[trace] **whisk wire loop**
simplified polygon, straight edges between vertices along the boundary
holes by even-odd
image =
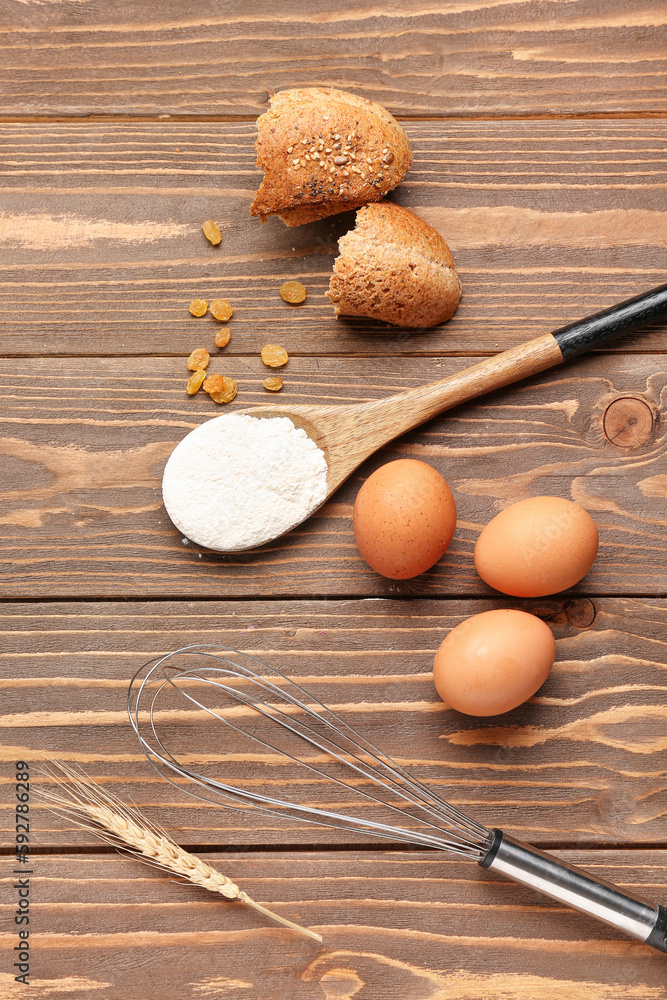
[[[415,801],[404,793],[400,784],[394,779],[384,780],[365,766],[358,755],[350,751],[345,756],[337,752],[330,740],[320,738],[313,728],[305,723],[291,724],[289,716],[276,706],[251,698],[220,682],[208,680],[202,676],[210,667],[198,670],[197,677],[234,697],[297,736],[304,737],[303,729],[311,735],[307,739],[310,744],[374,783],[393,793],[410,805]],[[326,776],[321,769],[283,750],[253,734],[248,734],[253,740],[266,748],[280,753],[313,773]],[[426,812],[430,812],[435,818],[439,818],[436,809],[428,805],[429,799],[438,802],[423,786],[419,786],[406,774],[403,781],[417,794],[421,791],[420,803]],[[184,697],[239,733],[245,733],[243,730],[183,690]],[[282,692],[274,685],[262,681],[257,682],[259,686],[279,693],[289,703],[305,710],[316,719],[320,717],[308,707],[298,702],[286,692]],[[400,808],[385,802],[377,796],[361,788],[356,788],[358,794],[372,801],[382,804],[396,812],[403,812]],[[347,783],[332,775],[326,775],[331,781],[349,788]],[[192,676],[192,671],[183,671],[178,678],[182,679]],[[368,753],[360,742],[350,740],[351,744]],[[370,753],[379,765],[386,766],[380,758]],[[431,823],[432,829],[441,829],[437,824]],[[235,676],[243,675],[230,671]]]
[[[241,808],[252,808],[283,817],[296,814],[310,823],[443,850],[478,860],[485,854],[493,834],[442,799],[364,737],[360,735],[296,681],[248,654],[215,645],[199,644],[170,653],[145,666],[133,679],[128,697],[128,709],[132,725],[151,763],[163,776],[165,769],[211,793],[189,792],[207,801],[224,801]],[[178,692],[187,702],[263,748],[340,787],[353,790],[360,797],[420,826],[407,830],[387,823],[278,798],[222,781],[184,764],[167,746],[157,719],[158,705],[168,688]],[[210,688],[252,711],[324,755],[327,761],[340,765],[343,773],[352,772],[347,780],[233,722],[228,709],[226,713],[187,690],[188,682]],[[192,668],[178,665],[173,660],[176,656],[205,658]],[[141,716],[144,702],[148,700],[148,739],[144,734]],[[352,781],[360,778],[373,784],[374,793]],[[219,653],[234,653],[234,660]],[[323,735],[313,724],[324,728]]]

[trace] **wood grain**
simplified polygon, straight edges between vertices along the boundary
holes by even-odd
[[[601,548],[594,567],[574,593],[664,594],[667,589],[665,563],[667,510],[664,465],[665,422],[661,420],[667,376],[662,358],[597,354],[449,412],[381,450],[356,473],[314,517],[280,541],[250,553],[225,556],[185,544],[161,507],[161,469],[176,442],[195,426],[221,411],[202,393],[193,398],[185,396],[186,365],[180,359],[101,359],[73,364],[69,359],[33,360],[27,365],[9,361],[0,364],[2,408],[0,546],[3,597],[251,596],[490,595],[474,571],[471,552],[479,532],[500,508],[526,496],[555,494],[575,499],[592,512],[601,532]],[[398,456],[427,460],[442,472],[455,494],[459,527],[450,549],[433,570],[411,581],[391,581],[374,574],[359,557],[352,533],[352,507],[359,485],[375,467]],[[385,359],[380,372],[374,359],[292,359],[283,371],[282,402],[342,404],[381,397],[466,368],[472,359]],[[613,443],[604,433],[604,416],[613,402],[630,397],[651,410],[653,426],[634,448]],[[229,358],[223,353],[212,360],[210,369],[232,375],[241,387],[232,409],[268,401],[261,383],[267,370],[258,357]]]
[[[158,4],[145,0],[131,6],[97,0],[28,4],[20,0],[2,0],[2,108],[4,115],[171,114],[255,115],[265,107],[268,94],[284,87],[332,84],[380,101],[396,113],[449,115],[468,114],[663,112],[665,99],[664,9],[658,0],[648,0],[639,6],[615,0],[600,4],[577,0],[568,3],[507,0],[491,3],[475,0],[435,5],[412,0],[397,7],[388,3],[365,6],[346,0],[333,7],[321,0],[283,9],[264,1],[248,6],[235,0],[221,7],[212,0],[203,0],[185,7],[172,0]]]
[[[0,695],[3,706],[0,755],[0,824],[6,844],[13,830],[13,761],[31,761],[36,785],[38,761],[58,757],[78,764],[124,799],[133,801],[185,845],[352,843],[353,835],[207,805],[168,785],[147,764],[125,714],[129,677],[152,657],[197,642],[225,645],[254,655],[294,677],[434,788],[488,826],[500,826],[531,842],[558,846],[664,842],[667,789],[665,758],[667,603],[661,599],[559,599],[532,601],[429,600],[174,602],[4,604],[1,609]],[[433,655],[448,630],[473,613],[504,606],[520,606],[545,618],[557,639],[557,663],[543,688],[529,703],[499,718],[475,719],[454,713],[438,700],[431,678]],[[248,740],[229,742],[221,726],[185,713],[166,721],[168,743],[207,771],[219,775],[224,762],[224,776],[283,791],[296,775]],[[46,812],[33,800],[33,843],[38,847],[95,843],[90,837]],[[302,774],[290,793],[312,803],[345,803],[342,791]],[[377,815],[368,803],[356,798],[347,804],[365,816]]]
[[[248,206],[262,174],[254,167],[254,124],[45,124],[0,126],[0,352],[17,356],[50,354],[101,355],[189,354],[193,338],[216,325],[212,319],[194,320],[186,310],[191,297],[226,297],[235,305],[230,352],[244,354],[276,340],[298,355],[437,355],[495,353],[667,281],[665,192],[667,125],[663,122],[426,122],[407,124],[416,165],[392,196],[442,231],[454,252],[465,293],[455,319],[435,330],[410,332],[365,320],[337,320],[325,295],[339,237],[353,225],[352,213],[290,230],[275,218],[262,225],[248,216]],[[667,348],[664,325],[624,338],[614,350],[643,352]],[[277,287],[287,278],[300,278],[309,290],[305,306],[293,308],[280,300]],[[214,216],[224,236],[219,248],[208,245],[201,231],[201,221]]]
[[[31,995],[48,997],[62,992],[76,1000],[100,996],[115,1000],[125,1000],[129,989],[143,1000],[233,996],[333,1000],[370,996],[379,1000],[510,1000],[665,1000],[664,956],[607,928],[470,865],[423,853],[312,852],[288,854],[214,854],[205,856],[263,902],[318,929],[325,938],[322,946],[272,926],[243,906],[207,896],[203,891],[173,883],[168,876],[148,871],[131,861],[107,856],[37,857],[32,882],[34,904],[31,945],[34,950]],[[661,892],[667,873],[667,851],[564,852],[563,857],[651,897]],[[0,998],[10,1000],[26,993],[25,987],[14,983],[6,970],[16,937],[4,930]],[[14,877],[5,860],[0,867],[5,911],[11,907]]]
[[[19,996],[161,1000],[231,996],[362,1000],[667,1000],[663,956],[477,869],[429,853],[360,849],[332,832],[245,817],[199,803],[155,777],[140,753],[123,711],[127,677],[151,655],[193,641],[225,642],[283,666],[465,810],[562,854],[663,904],[667,851],[640,849],[665,842],[666,476],[664,470],[665,325],[630,336],[605,353],[455,411],[379,453],[303,530],[257,554],[227,561],[182,543],[160,506],[159,473],[176,439],[216,411],[206,398],[185,399],[183,357],[213,338],[215,322],[188,317],[190,298],[227,296],[235,307],[230,346],[212,366],[239,379],[238,407],[266,401],[258,352],[266,342],[284,343],[290,354],[281,401],[345,404],[417,387],[667,280],[665,14],[660,2],[511,0],[359,5],[198,3],[0,0],[0,357],[0,525],[0,595],[18,600],[0,605],[0,826],[5,852],[13,838],[13,762],[63,756],[135,802],[187,844],[231,849],[210,857],[257,898],[323,931],[324,949],[268,925],[254,915],[107,853],[76,854],[94,842],[32,804],[34,859],[32,988],[13,982],[14,861],[1,858],[0,1000]],[[351,215],[294,230],[251,222],[247,208],[257,186],[253,120],[277,88],[329,83],[378,100],[405,120],[416,165],[393,196],[442,231],[455,255],[466,293],[454,321],[434,331],[410,333],[361,320],[336,321],[325,295],[338,238],[354,223]],[[522,604],[549,622],[558,641],[557,665],[532,702],[500,719],[468,720],[437,702],[430,675],[433,653],[446,630],[477,610],[522,603],[492,595],[472,572],[471,551],[481,526],[505,504],[535,492],[569,496],[589,507],[601,529],[602,549],[593,571],[572,594]],[[351,505],[362,478],[382,461],[407,454],[434,463],[454,488],[459,512],[457,537],[439,568],[416,581],[398,584],[377,578],[359,559],[351,532]],[[288,772],[217,740],[232,776],[282,785]],[[179,715],[169,734],[214,768],[206,727]],[[279,300],[276,288],[288,277],[305,281],[309,300],[296,310]],[[210,216],[221,223],[223,244],[210,248],[199,227]],[[298,793],[325,802],[325,789],[307,782]]]

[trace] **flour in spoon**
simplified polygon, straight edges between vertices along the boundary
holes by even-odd
[[[171,520],[188,539],[212,549],[229,552],[255,547],[280,535],[300,523],[325,500],[327,493],[327,462],[324,453],[306,433],[286,417],[255,418],[246,414],[231,413],[209,420],[192,431],[176,446],[165,467],[162,486],[164,503]]]

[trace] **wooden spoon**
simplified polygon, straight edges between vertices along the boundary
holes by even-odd
[[[422,387],[405,391],[376,401],[339,406],[303,404],[277,404],[257,406],[236,412],[257,418],[270,417],[286,417],[305,432],[325,455],[327,466],[327,493],[323,504],[363,461],[388,442],[449,408],[547,369],[609,339],[622,331],[641,325],[667,312],[667,284],[631,300],[478,363],[456,374]],[[184,534],[197,541],[197,523],[189,523],[167,507],[172,519]],[[267,535],[253,535],[254,541],[247,548],[269,543],[281,535],[270,536],[271,528],[266,524]],[[294,528],[318,509],[314,506],[301,520],[286,527],[284,533]],[[207,536],[200,536],[200,544],[210,544]],[[168,475],[169,462],[165,471],[165,480]],[[242,545],[232,551],[243,551]]]
[[[627,330],[642,325],[667,313],[667,283],[648,292],[572,324],[489,358],[447,378],[375,401],[338,406],[310,404],[262,405],[239,411],[254,417],[271,417],[284,416],[303,429],[325,454],[328,468],[326,501],[362,462],[388,442],[444,411],[468,400],[526,378],[556,365]]]

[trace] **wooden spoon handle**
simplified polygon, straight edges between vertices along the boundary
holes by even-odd
[[[332,409],[327,415],[327,444],[329,468],[329,493],[337,488],[364,459],[391,440],[440,413],[461,403],[547,369],[562,361],[561,351],[552,335],[548,334],[482,361],[445,379],[364,404]]]
[[[536,374],[608,340],[621,333],[644,324],[667,314],[667,283],[570,325],[487,359],[448,378],[414,390],[407,391],[379,402],[377,417],[390,417],[395,430],[391,436],[395,437],[443,411],[468,400]],[[369,417],[373,415],[374,403],[366,410]]]
[[[547,334],[492,357],[486,358],[474,365],[439,381],[364,405],[364,439],[370,452],[388,441],[446,410],[483,394],[503,387],[552,367],[562,361],[561,351],[552,334]]]

